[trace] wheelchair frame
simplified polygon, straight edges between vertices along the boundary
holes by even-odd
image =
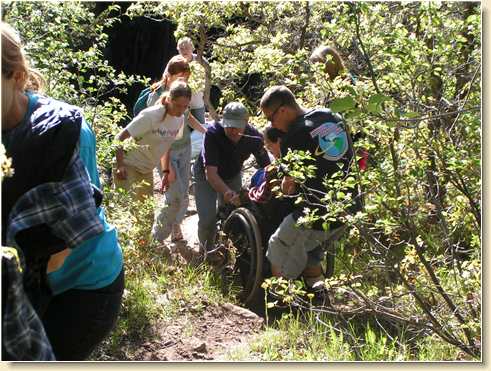
[[[264,277],[270,272],[270,266],[265,256],[265,250],[271,233],[264,233],[265,226],[261,229],[260,225],[265,219],[258,207],[251,203],[236,208],[228,205],[219,210],[217,220],[217,232],[215,242],[225,257],[223,273],[225,277],[232,277],[234,281],[239,277],[242,290],[238,296],[245,305],[249,305],[258,298]],[[328,242],[323,247],[326,251],[326,262],[325,277],[330,277],[334,274],[335,248],[332,242]],[[236,230],[238,223],[242,225],[243,231]],[[248,246],[242,244],[244,237]]]

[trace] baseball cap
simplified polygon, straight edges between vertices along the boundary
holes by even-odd
[[[238,102],[231,102],[225,106],[224,111],[223,109],[222,125],[224,128],[231,127],[241,129],[245,128],[249,118],[249,114],[246,108],[242,103]]]

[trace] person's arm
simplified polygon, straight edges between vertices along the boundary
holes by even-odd
[[[126,168],[123,163],[124,154],[122,146],[118,146],[116,150],[116,172],[115,176],[122,180],[126,179],[127,175]],[[121,142],[127,139],[131,136],[127,129],[126,128],[116,135],[116,140]]]
[[[260,167],[265,167],[271,163],[271,161],[267,151],[266,150],[263,145],[257,149],[253,154],[257,162]]]
[[[250,144],[250,148],[252,148],[252,153],[256,160],[259,166],[263,168],[271,163],[268,153],[264,146],[264,142],[262,134],[257,131],[256,129],[252,129],[249,135],[256,137],[261,139],[252,139]]]
[[[241,205],[240,204],[239,195],[235,191],[231,190],[218,174],[218,167],[214,166],[205,166],[205,174],[207,180],[215,191],[223,195],[225,203],[231,203],[237,206]]]
[[[116,135],[115,139],[120,142],[122,142],[130,137],[137,139],[143,137],[144,135],[152,130],[152,113],[149,112],[150,108],[143,110],[123,129]],[[122,147],[118,146],[116,150],[116,165],[117,163],[116,175],[118,178],[123,180],[127,178],[127,172],[123,162],[124,158],[124,152]]]
[[[49,260],[47,264],[47,273],[50,273],[55,271],[59,269],[63,264],[65,260],[70,254],[72,249],[68,248],[65,248],[65,249],[57,253],[51,255]]]
[[[170,162],[170,158],[171,148],[164,153],[165,154],[161,157],[160,162],[162,170],[162,174],[160,192],[163,193],[167,190],[170,184],[171,183],[176,180],[175,170],[171,164]]]
[[[216,134],[211,130],[205,134],[203,142],[202,152],[204,157],[203,158],[205,166],[205,175],[207,180],[215,191],[223,195],[225,202],[229,202],[238,206],[240,203],[238,195],[232,190],[228,186],[218,174],[218,165],[220,162],[220,155],[218,149],[218,144],[216,141]]]
[[[296,193],[297,189],[297,185],[294,178],[289,176],[285,176],[282,178],[281,185],[281,189],[284,194],[289,195]]]
[[[191,127],[195,130],[199,131],[201,133],[206,133],[207,129],[204,125],[202,125],[190,112],[188,118],[189,126]]]

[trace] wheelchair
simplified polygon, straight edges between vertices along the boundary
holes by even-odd
[[[271,276],[270,264],[265,255],[270,237],[276,230],[285,215],[278,215],[278,207],[274,204],[268,206],[250,201],[247,196],[247,192],[241,192],[241,207],[236,207],[229,204],[219,208],[217,218],[217,231],[215,239],[215,250],[223,254],[222,277],[224,284],[236,287],[239,291],[237,297],[247,307],[261,302],[264,295],[261,285],[264,279]],[[325,277],[330,277],[334,274],[335,250],[333,242],[326,242],[322,247],[326,252],[326,257],[323,265]]]

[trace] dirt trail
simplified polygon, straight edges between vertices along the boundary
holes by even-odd
[[[157,339],[143,344],[141,349],[134,356],[133,360],[156,361],[174,361],[225,360],[225,353],[235,347],[247,343],[251,336],[261,330],[263,323],[263,319],[243,308],[228,303],[220,306],[208,304],[200,314],[183,313],[178,322],[166,323],[161,323],[156,331],[158,335]]]
[[[256,314],[244,308],[228,303],[221,305],[217,305],[202,301],[198,311],[191,308],[181,313],[178,319],[168,323],[164,322],[157,324],[154,332],[158,335],[154,340],[144,343],[139,351],[134,354],[133,360],[156,361],[181,361],[186,360],[190,361],[217,360],[223,359],[225,353],[234,347],[247,343],[253,335],[261,331],[264,325],[264,320]],[[174,255],[178,254],[187,261],[192,261],[197,255],[199,246],[197,231],[198,218],[193,195],[190,195],[190,203],[186,217],[182,225],[182,229],[185,241],[172,245],[169,239],[165,242],[173,246]]]

